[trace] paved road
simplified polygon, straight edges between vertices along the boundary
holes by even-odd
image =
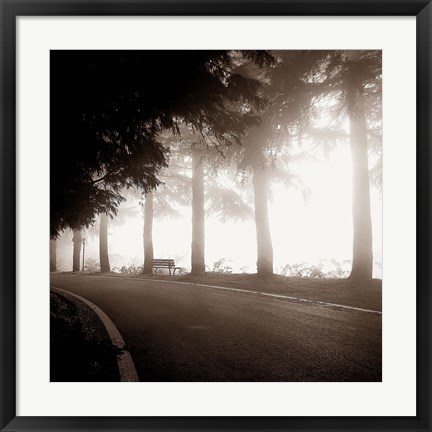
[[[226,291],[183,284],[92,276],[84,276],[52,274],[51,285],[79,294],[99,306],[115,323],[126,342],[136,366],[141,381],[381,381],[381,315],[320,305],[266,297],[239,292]]]

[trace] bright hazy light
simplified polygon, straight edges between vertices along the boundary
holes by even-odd
[[[286,264],[307,263],[313,264],[319,261],[334,259],[340,262],[352,259],[352,237],[351,157],[348,143],[341,145],[321,161],[298,161],[294,169],[310,192],[306,199],[300,191],[277,184],[272,184],[272,197],[269,203],[269,214],[274,254],[274,269],[277,274]],[[233,272],[243,272],[254,273],[256,269],[256,242],[255,225],[253,219],[242,222],[219,222],[214,216],[206,215],[206,264],[208,270],[212,270],[215,262],[223,258],[226,265],[231,267]],[[154,258],[174,258],[177,265],[190,269],[191,229],[191,209],[184,207],[181,211],[181,216],[175,219],[154,220],[153,229]],[[137,216],[130,218],[121,227],[110,221],[109,232],[109,253],[112,270],[125,266],[143,264],[143,209],[138,206]],[[371,187],[371,211],[373,231],[374,277],[381,277],[382,247],[382,202],[379,192]],[[63,236],[70,236],[69,242],[64,238],[58,248],[57,257],[58,271],[70,271],[72,267],[72,252],[73,248],[70,231]],[[99,243],[97,229],[94,234],[84,233],[86,240],[85,259],[91,258],[99,262]]]

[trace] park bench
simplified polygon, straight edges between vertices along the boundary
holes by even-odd
[[[169,271],[170,276],[171,274],[171,270],[173,270],[173,275],[175,275],[175,271],[181,268],[182,267],[176,267],[175,264],[174,259],[153,259],[153,263],[152,266],[154,270],[155,268],[155,272],[159,269],[168,269]]]

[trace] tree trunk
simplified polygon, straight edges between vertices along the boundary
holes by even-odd
[[[72,238],[73,244],[73,272],[80,271],[80,258],[81,254],[82,236],[81,231],[73,231],[73,240]]]
[[[253,173],[254,202],[255,208],[255,218],[257,242],[257,274],[273,274],[273,250],[269,224],[268,211],[268,180],[267,175],[264,169],[260,167],[255,167]]]
[[[56,240],[50,240],[50,272],[56,272],[57,270],[56,253],[56,249],[57,245]]]
[[[194,150],[192,154],[192,233],[191,256],[191,273],[195,274],[205,272],[205,224],[204,201],[204,163],[198,151]]]
[[[153,257],[152,225],[153,227],[153,192],[148,192],[145,197],[144,214],[144,230],[143,234],[144,246],[144,265],[143,274],[152,274]]]
[[[101,272],[110,272],[110,267],[108,249],[108,215],[104,213],[100,215],[100,227],[99,244],[100,262],[100,266]]]
[[[373,268],[372,235],[372,229],[370,203],[370,195],[367,148],[367,133],[366,122],[363,103],[359,89],[351,89],[351,97],[352,105],[349,111],[352,166],[352,200],[353,228],[353,251],[352,270],[350,276],[353,279],[371,279]]]

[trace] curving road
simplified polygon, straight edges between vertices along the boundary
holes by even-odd
[[[352,309],[343,309],[320,304],[273,298],[237,291],[221,290],[188,284],[177,284],[173,282],[98,276],[80,276],[64,274],[51,274],[51,285],[79,294],[97,305],[110,317],[121,333],[131,354],[141,381],[381,381],[381,315]]]

